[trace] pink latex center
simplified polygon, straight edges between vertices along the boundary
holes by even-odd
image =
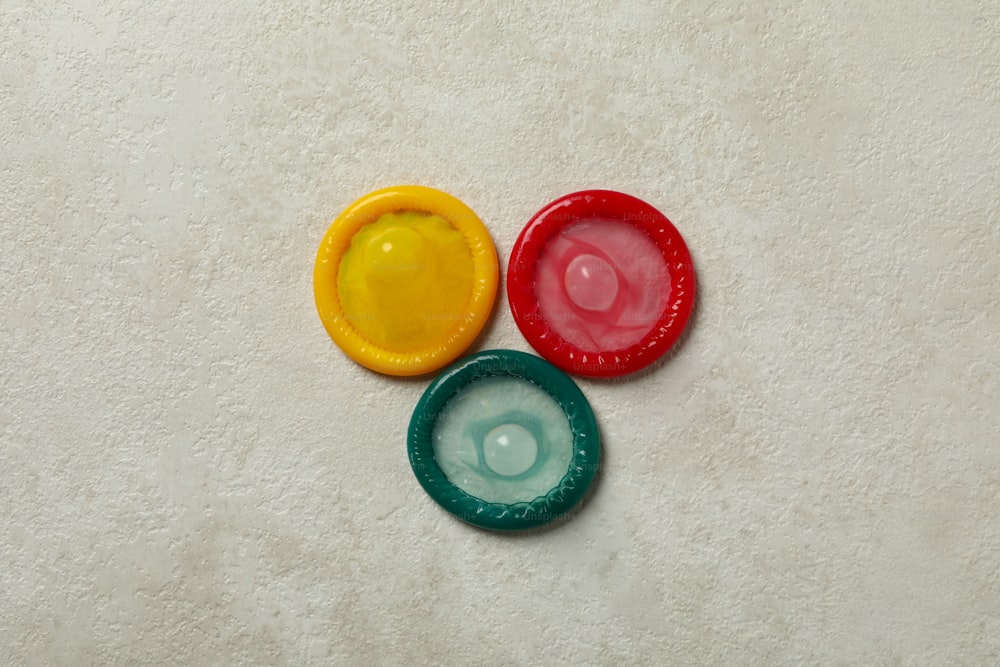
[[[596,311],[606,311],[614,302],[618,293],[618,280],[614,267],[599,256],[584,253],[576,256],[569,263],[564,276],[565,290],[572,302],[582,309]]]
[[[588,352],[612,351],[630,347],[640,342],[662,316],[670,296],[671,287],[669,270],[660,249],[643,230],[625,221],[595,219],[580,221],[569,225],[551,238],[541,252],[536,269],[535,292],[541,315],[555,333],[568,342]]]

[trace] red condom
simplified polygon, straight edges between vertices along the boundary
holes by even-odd
[[[548,204],[529,221],[514,244],[507,277],[508,298],[514,319],[528,342],[546,359],[566,372],[587,376],[608,377],[632,373],[656,361],[674,345],[684,329],[694,305],[695,279],[690,253],[679,232],[661,212],[640,199],[615,191],[589,190],[569,194]]]

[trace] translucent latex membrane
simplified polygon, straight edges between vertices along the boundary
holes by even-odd
[[[445,371],[429,388],[415,410],[411,423],[408,442],[411,464],[422,485],[437,502],[463,520],[484,527],[503,530],[526,528],[560,518],[582,498],[599,462],[599,437],[591,409],[579,389],[567,376],[537,357],[514,351],[494,350],[467,357]]]
[[[352,359],[373,370],[395,375],[417,375],[435,370],[455,359],[474,341],[493,308],[499,269],[493,243],[478,217],[460,201],[440,191],[416,186],[400,186],[370,193],[345,210],[330,227],[320,247],[314,272],[314,288],[319,315],[332,338]]]
[[[346,316],[361,336],[380,347],[412,352],[433,346],[437,341],[448,338],[453,328],[464,318],[473,283],[473,259],[462,234],[437,214],[414,211],[401,211],[382,215],[355,234],[341,260],[338,275],[338,294]]]
[[[566,227],[550,238],[538,260],[535,293],[541,314],[555,333],[568,342],[584,350],[614,350],[636,345],[659,319],[670,297],[670,275],[662,254],[646,233],[627,222],[597,219],[577,222]]]
[[[529,221],[514,244],[508,272],[508,295],[514,319],[530,344],[545,358],[566,371],[589,376],[614,376],[633,372],[654,362],[676,342],[689,318],[694,303],[695,279],[689,252],[680,234],[662,213],[635,197],[613,191],[591,190],[569,194],[548,204]]]
[[[488,502],[509,504],[533,501],[556,486],[568,470],[572,455],[573,436],[565,413],[552,397],[531,382],[507,376],[483,378],[469,385],[447,403],[439,415],[433,431],[433,448],[435,460],[452,483],[470,495]]]

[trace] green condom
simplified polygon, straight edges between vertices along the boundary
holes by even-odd
[[[430,385],[415,408],[407,435],[410,464],[420,484],[435,501],[464,522],[494,530],[519,530],[537,526],[562,518],[581,501],[596,474],[600,456],[599,433],[591,407],[575,382],[555,367],[534,355],[508,350],[490,350],[467,357],[450,366]]]

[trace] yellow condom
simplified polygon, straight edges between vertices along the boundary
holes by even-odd
[[[314,291],[320,318],[335,343],[355,361],[377,372],[405,376],[429,373],[456,359],[475,339],[492,311],[498,280],[498,266],[495,248],[486,228],[471,209],[446,193],[420,186],[397,186],[370,193],[347,208],[331,225],[320,246],[314,271]]]

